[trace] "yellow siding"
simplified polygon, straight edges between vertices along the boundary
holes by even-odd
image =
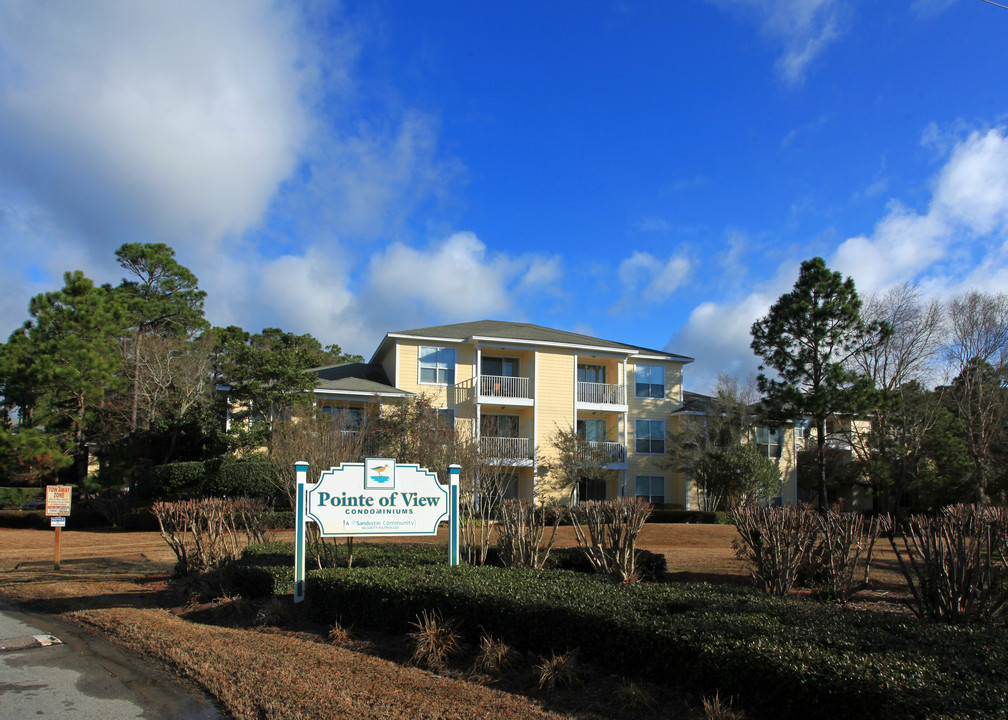
[[[552,459],[556,455],[550,440],[557,430],[566,430],[572,428],[574,417],[575,358],[573,352],[561,352],[542,353],[538,354],[538,373],[535,391],[537,416],[536,434],[534,441],[537,449],[545,459]],[[546,477],[541,485],[542,489],[554,496],[561,493],[554,488],[558,482],[557,478]]]

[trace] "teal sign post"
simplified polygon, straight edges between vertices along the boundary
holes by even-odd
[[[461,468],[455,464],[449,468],[450,485],[447,489],[438,482],[436,474],[413,464],[400,464],[390,458],[369,458],[363,463],[346,463],[322,472],[317,483],[309,488],[307,484],[308,463],[296,463],[297,491],[295,554],[295,602],[303,601],[305,592],[305,523],[311,520],[318,525],[321,535],[327,537],[409,536],[436,536],[439,523],[447,517],[450,521],[449,560],[451,565],[459,565],[459,481]]]

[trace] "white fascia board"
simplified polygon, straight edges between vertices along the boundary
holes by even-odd
[[[373,392],[363,393],[356,391],[325,389],[315,389],[313,394],[320,395],[326,395],[341,396],[365,400],[372,399],[376,397],[389,397],[393,398],[416,397],[415,393],[395,392],[383,392],[379,391]]]
[[[656,360],[670,362],[677,362],[685,365],[694,362],[694,358],[690,358],[685,356],[671,355],[663,355],[643,353],[637,353],[632,354],[634,359],[647,360]]]

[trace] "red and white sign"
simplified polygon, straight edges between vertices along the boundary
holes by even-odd
[[[47,516],[66,516],[70,515],[71,509],[71,500],[72,486],[64,485],[50,485],[46,487],[46,502],[45,511]]]

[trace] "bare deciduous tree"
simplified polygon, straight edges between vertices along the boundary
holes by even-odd
[[[1008,295],[972,291],[952,299],[948,304],[949,337],[945,350],[950,375],[956,376],[948,389],[951,402],[959,418],[974,467],[977,498],[984,503],[988,500],[988,485],[991,474],[990,463],[991,448],[998,435],[1003,433],[1008,414],[1008,400],[1005,388],[1005,374],[1008,369]]]

